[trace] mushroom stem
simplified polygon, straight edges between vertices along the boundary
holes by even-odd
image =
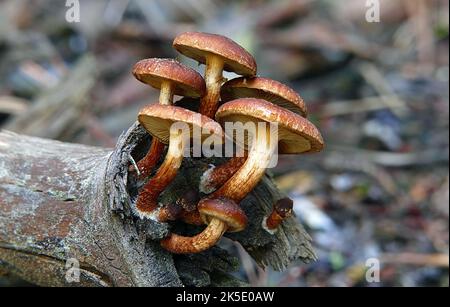
[[[232,177],[219,189],[208,197],[209,199],[225,197],[239,203],[258,183],[270,162],[276,148],[275,143],[270,137],[270,128],[262,129],[257,126],[256,131],[251,148],[246,161],[236,174]],[[198,253],[207,249],[215,245],[227,229],[227,224],[216,218],[212,218],[206,228],[200,233],[193,237],[188,237],[172,234],[161,242],[162,246],[169,251],[177,254]]]
[[[229,180],[231,176],[237,172],[244,164],[248,156],[246,151],[243,157],[236,156],[231,158],[224,163],[218,166],[214,166],[207,170],[202,176],[200,180],[199,189],[201,193],[209,194],[213,192],[220,187],[227,181]]]
[[[266,220],[266,225],[267,229],[272,230],[276,229],[281,223],[285,218],[280,215],[274,210],[269,216]]]
[[[191,237],[187,237],[175,234],[172,234],[168,237],[161,241],[162,247],[171,252],[177,254],[183,254],[198,253],[206,250],[215,245],[226,231],[228,227],[226,223],[218,219],[212,219],[206,228],[199,234],[195,236]]]
[[[161,156],[164,150],[165,145],[155,138],[153,138],[150,148],[145,157],[138,162],[138,166],[140,173],[140,178],[145,178],[149,176],[151,171],[155,167]],[[161,86],[159,100],[159,104],[166,105],[173,105],[173,100],[174,92],[175,88],[173,82],[169,81],[162,81]]]
[[[163,105],[172,105],[173,103],[174,92],[175,88],[173,82],[169,81],[163,81],[161,84],[160,94],[159,99],[159,103]]]
[[[139,215],[142,217],[157,219],[153,214],[158,205],[157,201],[159,196],[169,184],[173,181],[182,162],[184,149],[186,144],[185,140],[186,138],[183,132],[179,130],[174,132],[171,131],[170,137],[170,141],[167,154],[163,163],[155,174],[144,186],[141,190],[138,196],[136,207]]]
[[[153,138],[152,141],[150,148],[145,157],[138,162],[138,168],[140,172],[140,178],[147,178],[150,173],[159,160],[164,150],[165,146],[165,145],[155,138]]]
[[[240,169],[223,185],[210,196],[211,198],[222,197],[230,198],[239,204],[246,195],[252,191],[261,179],[270,163],[276,148],[276,143],[271,139],[269,127],[265,129],[258,128],[256,124],[256,134],[253,139],[253,144],[248,154],[248,158]]]
[[[206,63],[205,75],[204,77],[206,85],[206,95],[201,99],[199,112],[204,115],[213,118],[217,109],[220,96],[220,91],[223,80],[223,76],[222,76],[224,65],[224,61],[220,56],[214,55],[207,56]]]

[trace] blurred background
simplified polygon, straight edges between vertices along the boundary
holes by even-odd
[[[366,7],[366,0],[331,1],[327,0],[238,1],[200,0],[79,0],[80,22],[69,22],[78,16],[69,13],[64,1],[24,0],[2,0],[0,4],[0,129],[65,141],[113,148],[119,135],[135,121],[138,110],[144,105],[157,100],[158,92],[137,82],[130,73],[133,63],[147,57],[175,57],[200,71],[204,68],[176,53],[170,46],[177,33],[192,30],[223,34],[240,43],[256,57],[260,75],[287,83],[300,93],[307,103],[311,120],[322,130],[327,146],[322,155],[284,157],[273,171],[278,186],[294,200],[296,215],[312,236],[318,257],[318,262],[308,264],[294,263],[284,273],[258,269],[244,251],[234,245],[233,251],[242,263],[238,276],[254,286],[449,286],[449,280],[449,8],[446,0],[388,0],[370,1],[374,6]],[[380,263],[380,282],[371,283],[366,280],[366,270],[373,265],[371,257]],[[7,285],[18,281],[0,279],[0,284]]]

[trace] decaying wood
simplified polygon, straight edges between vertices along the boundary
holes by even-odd
[[[239,263],[224,250],[218,247],[197,255],[172,255],[161,248],[157,242],[171,231],[187,234],[197,232],[201,229],[176,222],[169,224],[141,220],[134,217],[131,209],[136,198],[139,184],[128,172],[131,158],[138,159],[143,156],[150,142],[149,135],[136,123],[128,132],[121,136],[115,150],[111,152],[105,149],[64,143],[19,135],[9,132],[0,132],[0,272],[9,272],[37,285],[64,286],[72,285],[77,286],[204,286],[243,285],[228,273],[238,268]],[[242,203],[250,221],[248,229],[241,233],[227,235],[230,239],[238,241],[261,266],[270,265],[279,271],[295,260],[309,261],[315,259],[310,243],[310,239],[301,226],[292,218],[285,222],[282,229],[274,236],[268,234],[260,227],[263,216],[269,213],[273,202],[281,196],[268,176]],[[178,176],[160,198],[162,204],[174,201],[189,187],[197,188],[201,174],[213,160],[185,159]],[[80,283],[69,284],[65,278],[67,272],[66,263],[71,258],[78,259],[81,268]]]

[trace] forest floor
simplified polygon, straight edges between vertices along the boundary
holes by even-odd
[[[364,1],[356,0],[342,2],[321,0],[267,1],[206,1],[200,0],[172,1],[81,1],[80,23],[68,23],[64,18],[67,8],[52,1],[7,0],[0,2],[0,128],[26,134],[72,142],[113,148],[119,135],[135,121],[138,110],[147,103],[157,100],[157,92],[137,82],[130,73],[132,65],[140,59],[152,57],[174,57],[202,71],[195,63],[176,54],[170,45],[174,36],[183,31],[192,30],[224,34],[240,43],[257,58],[259,74],[289,84],[305,99],[311,119],[321,130],[327,146],[322,154],[311,156],[282,157],[278,166],[272,170],[278,186],[294,200],[296,216],[312,236],[319,260],[310,264],[294,263],[285,273],[259,269],[241,248],[228,241],[222,243],[234,249],[242,264],[237,276],[256,286],[449,286],[449,280],[449,31],[448,1],[411,0],[381,1],[379,22],[366,22]],[[367,282],[366,270],[380,263],[380,282]],[[0,286],[17,282],[0,278]]]

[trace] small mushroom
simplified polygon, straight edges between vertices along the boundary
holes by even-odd
[[[271,234],[275,234],[279,226],[282,222],[284,220],[292,215],[293,205],[293,201],[289,198],[286,197],[279,200],[274,204],[271,214],[263,219],[262,224],[263,229],[264,229]]]
[[[223,70],[234,72],[240,75],[247,76],[255,76],[257,68],[254,58],[243,48],[235,42],[230,39],[220,35],[197,32],[185,32],[176,37],[173,43],[173,47],[182,54],[206,65],[205,74],[206,90],[206,94],[201,100],[199,112],[204,115],[213,118],[218,106],[220,92],[220,88],[223,82]]]
[[[187,96],[185,97],[200,98],[205,92],[205,82],[200,74],[194,70],[172,59],[151,58],[139,61],[133,68],[133,74],[137,80],[160,90],[159,104],[164,105],[172,105],[174,95]],[[154,138],[148,152],[144,158],[138,162],[138,168],[141,174],[141,178],[147,177],[158,162],[164,149],[165,145]]]
[[[209,199],[209,198],[201,200],[198,206],[198,210],[203,220],[208,226],[199,234],[192,237],[187,237],[175,234],[171,234],[161,242],[162,247],[171,252],[177,254],[181,254],[198,253],[208,249],[216,244],[225,232],[235,232],[242,231],[247,226],[247,218],[244,212],[232,199],[222,198]]]
[[[241,77],[229,81],[224,84],[221,89],[221,98],[222,102],[226,102],[240,98],[256,98],[263,99],[276,105],[284,108],[302,116],[307,118],[307,109],[303,100],[299,94],[289,87],[275,80],[261,77],[257,77],[249,78]],[[202,175],[199,186],[200,191],[206,194],[212,193],[226,182],[245,162],[247,158],[247,152],[244,157],[233,157],[219,166],[214,166],[209,169]]]
[[[202,140],[206,138],[213,137],[216,143],[222,142],[223,138],[223,134],[222,129],[218,123],[198,113],[190,111],[180,107],[155,104],[144,108],[139,112],[138,119],[141,125],[154,137],[164,144],[168,144],[168,151],[164,161],[156,173],[144,186],[139,193],[136,205],[137,214],[142,218],[144,217],[158,220],[158,216],[155,212],[158,207],[158,198],[161,192],[173,181],[182,162],[185,149],[186,146],[194,136],[193,130],[198,128],[201,133]],[[187,133],[180,129],[170,129],[174,123],[183,123],[187,125],[190,131]]]

